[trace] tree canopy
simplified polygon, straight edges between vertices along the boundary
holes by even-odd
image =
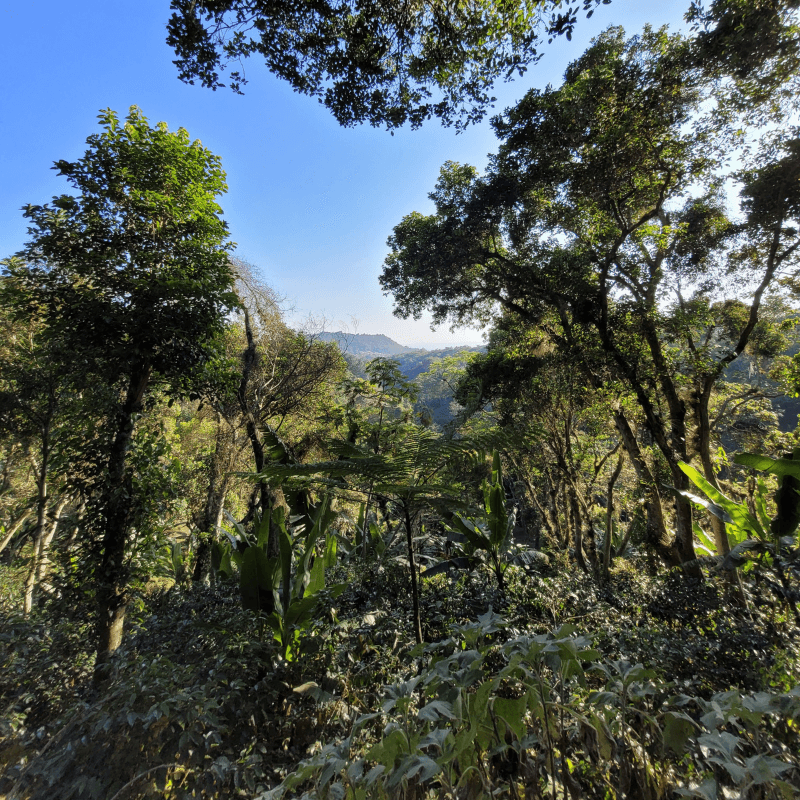
[[[391,129],[408,123],[416,128],[432,117],[461,128],[482,118],[495,99],[491,95],[493,83],[520,75],[541,58],[544,40],[563,34],[570,39],[581,8],[588,18],[603,0],[584,0],[573,7],[558,0],[517,0],[448,4],[436,0],[400,5],[382,0],[327,0],[303,5],[253,0],[172,0],[167,42],[176,51],[180,79],[215,89],[227,86],[239,93],[247,82],[243,66],[222,77],[227,67],[258,54],[274,74],[290,83],[295,90],[318,98],[343,126],[366,122]],[[733,79],[736,89],[730,96],[733,107],[754,111],[753,99],[777,106],[796,103],[799,54],[795,0],[715,0],[708,7],[693,1],[685,15],[697,33],[693,43],[693,62],[721,79]]]
[[[469,166],[446,163],[432,197],[437,207],[434,215],[409,214],[395,229],[380,284],[395,298],[396,314],[417,317],[428,308],[436,321],[491,321],[499,307],[542,331],[552,346],[569,356],[595,390],[616,379],[634,394],[647,430],[670,468],[673,487],[688,488],[678,462],[700,456],[708,479],[713,481],[708,410],[711,391],[726,365],[743,353],[756,326],[762,296],[780,271],[796,270],[798,245],[796,194],[796,131],[788,131],[783,143],[762,150],[752,169],[737,172],[744,220],[728,219],[719,170],[727,135],[701,118],[715,82],[693,63],[692,42],[651,29],[626,41],[622,29],[610,29],[567,69],[562,87],[530,91],[518,105],[492,121],[502,143],[484,178]],[[677,542],[683,562],[694,560],[690,507],[678,498]],[[617,426],[646,483],[657,491],[655,478],[640,456],[626,418],[617,413]],[[730,294],[752,297],[738,325],[730,326]]]
[[[364,122],[393,129],[407,122],[416,128],[432,116],[462,126],[481,118],[492,101],[491,89],[493,82],[520,74],[540,57],[537,46],[543,36],[571,35],[579,7],[567,7],[559,0],[515,0],[498,4],[490,0],[452,4],[431,0],[416,4],[399,4],[382,0],[326,0],[305,4],[256,0],[173,0],[168,42],[175,50],[181,79],[213,88],[226,86],[221,74],[228,64],[256,54],[264,58],[268,68],[299,91],[319,98],[343,126]],[[247,82],[243,69],[236,69],[227,76],[228,85],[237,92]],[[589,16],[601,0],[582,0],[583,9]]]

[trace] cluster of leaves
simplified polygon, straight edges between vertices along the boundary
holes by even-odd
[[[675,786],[712,798],[709,780],[742,793],[750,780],[769,792],[796,780],[798,657],[790,642],[796,628],[769,608],[755,609],[752,621],[716,594],[716,609],[696,616],[694,627],[647,608],[658,587],[637,568],[621,566],[614,571],[614,596],[554,565],[533,575],[511,565],[502,597],[490,573],[468,573],[455,580],[440,574],[421,584],[427,646],[413,648],[406,566],[393,561],[377,567],[341,561],[328,578],[349,585],[333,605],[300,632],[297,660],[284,660],[279,643],[259,632],[233,580],[142,597],[130,635],[112,660],[113,674],[100,695],[90,691],[91,651],[84,626],[49,610],[30,621],[6,619],[3,638],[2,703],[8,711],[0,745],[6,776],[0,790],[31,798],[65,796],[110,797],[124,786],[129,797],[214,797],[225,793],[254,798],[274,790],[283,778],[312,796],[335,796],[337,781],[352,785],[357,797],[403,792],[441,796],[448,781],[466,791],[512,793],[528,780],[532,793],[573,788],[590,798],[610,787],[631,797],[662,796]],[[593,637],[580,636],[564,622],[580,618]],[[761,630],[761,638],[748,653],[746,638]],[[503,602],[505,622],[487,606]],[[741,649],[729,640],[739,629]]]
[[[798,775],[796,722],[800,714],[800,687],[784,693],[743,695],[737,692],[716,693],[708,700],[679,692],[641,664],[603,659],[588,637],[577,635],[574,626],[563,626],[550,634],[497,637],[506,624],[490,611],[474,623],[454,629],[452,637],[423,649],[432,659],[415,677],[387,686],[380,710],[358,717],[348,738],[327,746],[301,764],[279,787],[261,796],[273,800],[303,785],[308,797],[424,797],[490,796],[505,797],[556,797],[562,792],[581,797],[670,797],[675,787],[681,796],[716,798],[718,789],[726,785],[743,797],[763,796],[763,789],[791,798]],[[369,734],[380,724],[382,731],[377,742]]]

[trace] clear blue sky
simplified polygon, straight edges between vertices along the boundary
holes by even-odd
[[[433,188],[441,165],[448,159],[481,167],[497,145],[487,121],[459,135],[434,121],[417,131],[403,130],[394,134],[367,127],[343,129],[316,100],[295,93],[255,59],[248,63],[246,96],[179,83],[171,50],[165,45],[165,24],[170,15],[169,0],[0,0],[0,178],[0,258],[15,253],[26,241],[26,226],[20,210],[26,203],[42,203],[70,188],[49,169],[56,159],[75,160],[83,154],[86,137],[97,130],[97,111],[110,107],[124,116],[129,106],[138,104],[152,124],[164,120],[172,130],[182,126],[222,158],[230,190],[221,201],[239,256],[257,266],[264,280],[287,299],[293,321],[307,316],[326,317],[328,331],[346,327],[361,333],[383,333],[408,346],[443,346],[481,341],[479,331],[431,330],[426,322],[401,321],[391,315],[391,298],[383,297],[378,284],[390,232],[406,213],[432,211],[426,194]],[[598,9],[591,20],[581,19],[572,42],[561,41],[548,47],[545,57],[520,80],[496,87],[498,111],[518,101],[529,87],[559,83],[566,64],[581,54],[592,36],[611,24],[622,24],[630,35],[646,24],[680,26],[689,1],[614,0]]]

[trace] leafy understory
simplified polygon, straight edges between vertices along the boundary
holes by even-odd
[[[86,626],[63,615],[26,620],[9,616],[2,635],[3,791],[6,797],[47,798],[58,785],[71,787],[58,797],[285,797],[676,797],[790,797],[800,777],[800,674],[794,624],[765,605],[752,616],[732,620],[720,586],[709,587],[711,611],[666,608],[652,597],[670,597],[670,586],[623,568],[616,571],[613,595],[554,571],[529,574],[511,565],[505,593],[499,593],[490,570],[449,578],[439,575],[422,584],[421,600],[429,644],[415,646],[410,624],[412,612],[401,565],[373,570],[336,568],[349,587],[299,637],[300,660],[282,659],[282,646],[242,607],[234,581],[190,590],[179,587],[141,599],[134,630],[113,661],[113,679],[101,694],[91,692],[91,653],[86,644]]]

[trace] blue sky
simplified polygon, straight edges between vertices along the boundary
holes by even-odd
[[[28,203],[42,203],[70,188],[50,168],[56,159],[75,160],[84,153],[86,137],[97,130],[97,111],[109,107],[123,115],[135,103],[153,123],[164,120],[172,130],[182,126],[219,156],[228,175],[229,192],[220,200],[239,256],[257,266],[263,279],[285,298],[290,319],[325,318],[327,329],[386,334],[408,346],[444,346],[481,341],[478,330],[430,330],[428,322],[401,321],[391,315],[391,298],[382,296],[378,282],[390,232],[406,213],[432,211],[426,194],[433,188],[441,165],[448,159],[481,167],[497,145],[487,121],[459,135],[433,121],[417,131],[388,132],[368,127],[343,129],[316,100],[295,93],[254,59],[246,65],[249,84],[244,96],[179,83],[172,52],[165,43],[165,24],[170,15],[169,0],[58,0],[0,0],[0,74],[4,74],[0,103],[0,258],[18,251],[26,240],[26,227],[20,208]],[[548,47],[544,58],[520,80],[496,87],[498,112],[517,101],[529,87],[559,83],[565,66],[582,53],[592,36],[611,24],[622,24],[630,35],[646,24],[680,26],[689,0],[664,0],[658,4],[633,0],[614,0],[598,9],[591,20],[581,19],[572,42],[561,41]]]

